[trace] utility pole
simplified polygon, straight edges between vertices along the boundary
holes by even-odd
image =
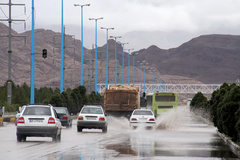
[[[25,6],[25,4],[13,4],[12,5],[11,0],[9,0],[9,3],[0,3],[0,7],[2,5],[8,5],[9,7],[9,15],[8,19],[0,19],[0,21],[8,21],[9,27],[9,31],[8,35],[1,35],[0,37],[8,37],[9,41],[8,59],[8,78],[7,82],[8,86],[8,91],[7,96],[8,104],[11,105],[12,101],[12,78],[11,74],[12,75],[11,71],[12,65],[11,63],[12,59],[11,61],[12,55],[12,48],[11,43],[12,37],[24,37],[26,36],[12,35],[11,31],[12,29],[12,21],[26,21],[24,20],[16,20],[11,18],[12,6],[13,5],[21,6]]]

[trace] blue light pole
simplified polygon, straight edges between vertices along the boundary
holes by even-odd
[[[64,73],[64,41],[63,43],[64,39],[64,33],[63,29],[64,31],[63,22],[63,0],[62,0],[61,13],[61,65],[60,80],[60,93],[64,92],[63,91],[64,75],[63,71]]]
[[[34,37],[35,39],[34,30],[34,0],[32,0],[32,29],[31,34],[32,32],[31,47],[31,90],[30,88],[31,93],[30,100],[30,104],[34,104],[34,98],[35,100],[34,95],[34,74],[35,70],[34,65],[34,59],[35,55],[34,57],[35,48]]]
[[[135,74],[135,65],[134,67],[135,63],[135,55],[139,54],[137,53],[132,53],[133,57],[133,85],[135,85],[135,78],[134,80]]]
[[[149,64],[144,61],[144,93],[146,93],[145,90],[146,86],[145,88],[145,70],[147,64]]]
[[[140,63],[141,65],[141,98],[142,96],[142,63]]]
[[[82,7],[81,8],[81,75],[80,79],[81,79],[80,85],[83,85],[83,7],[86,6],[90,6],[90,4],[86,4],[82,5],[78,4],[74,4],[75,7],[78,6]]]
[[[116,44],[117,38],[121,38],[121,36],[110,36],[110,38],[114,38],[115,40],[115,86],[117,83],[117,45]]]
[[[107,34],[106,37],[107,42],[106,53],[106,90],[108,87],[108,31],[109,29],[113,30],[115,28],[111,28],[101,27],[101,29],[106,29]]]
[[[124,45],[129,43],[121,43],[123,48],[122,53],[122,85],[124,85]]]
[[[128,85],[130,85],[130,50],[134,50],[132,49],[125,49],[128,50]]]
[[[103,17],[99,17],[101,18],[89,18],[89,20],[95,20],[95,92],[97,95],[97,21],[103,19]]]
[[[151,90],[151,70],[149,68],[149,93]]]
[[[153,79],[152,70],[151,73],[151,84],[153,84],[153,82],[152,77]],[[153,91],[152,86],[151,87],[151,91]]]

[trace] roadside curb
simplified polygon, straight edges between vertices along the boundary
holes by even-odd
[[[240,158],[240,147],[235,143],[223,134],[217,131],[218,135],[224,140],[225,144],[227,144],[236,155]]]
[[[232,152],[238,156],[239,159],[240,157],[240,146],[239,146],[223,134],[218,131],[217,132],[217,133],[221,139],[225,142],[225,144],[229,146]],[[201,119],[202,121],[208,124],[213,126],[212,122],[208,120],[201,116],[199,116],[194,113],[194,115]]]

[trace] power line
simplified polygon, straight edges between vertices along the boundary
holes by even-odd
[[[7,19],[8,17],[7,16],[1,7],[0,8],[2,12],[5,16]]]

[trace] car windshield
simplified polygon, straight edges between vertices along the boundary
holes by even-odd
[[[91,108],[85,107],[87,108],[82,108],[84,109],[80,112],[83,114],[103,114],[103,112],[101,108]]]
[[[63,113],[66,114],[67,113],[65,108],[55,108],[56,112],[59,114]]]
[[[24,111],[23,115],[46,115],[51,116],[51,111],[49,107],[26,107],[26,109]]]
[[[151,111],[139,110],[138,110],[134,112],[133,115],[153,115]]]

